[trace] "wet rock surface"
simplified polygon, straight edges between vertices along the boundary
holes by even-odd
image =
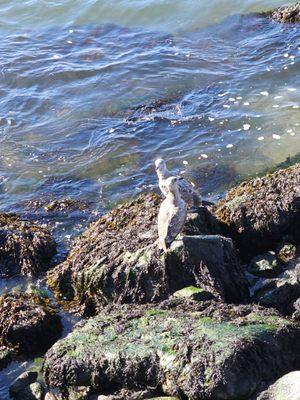
[[[10,359],[19,356],[29,357],[40,353],[47,350],[61,335],[61,325],[60,318],[56,312],[55,308],[51,305],[49,300],[31,294],[11,293],[0,297],[0,347],[1,353],[6,352],[10,354]]]
[[[25,205],[27,210],[37,211],[42,210],[46,212],[70,212],[79,211],[84,212],[89,211],[90,203],[84,200],[73,199],[68,197],[69,198],[57,199],[40,199],[27,201]]]
[[[56,244],[49,231],[42,227],[34,224],[28,221],[22,221],[17,215],[11,214],[0,214],[0,277],[9,277],[17,274],[33,276],[38,274],[48,269],[52,258],[56,252]]]
[[[295,243],[299,243],[300,237],[300,164],[297,164],[291,167],[277,171],[271,174],[245,182],[229,191],[223,200],[216,204],[213,208],[214,215],[223,226],[223,234],[234,239],[242,257],[248,259],[256,255],[275,248],[278,243],[287,235],[295,241]]]
[[[117,310],[108,309],[101,314],[83,323],[64,339],[59,341],[47,352],[44,367],[44,376],[47,384],[51,387],[58,387],[67,395],[68,389],[83,386],[90,388],[98,395],[112,395],[121,391],[153,391],[153,397],[166,396],[176,396],[183,398],[212,400],[246,398],[257,391],[262,381],[271,381],[292,370],[300,367],[300,327],[289,320],[283,319],[273,310],[266,310],[256,306],[236,306],[213,302],[207,302],[178,304],[166,302],[157,307],[149,306],[122,306]]]
[[[121,205],[91,225],[89,229],[76,241],[66,261],[48,273],[48,282],[58,298],[69,301],[69,306],[74,307],[71,301],[76,301],[79,311],[87,315],[95,314],[105,305],[111,302],[118,303],[145,303],[163,300],[176,291],[190,285],[198,286],[213,293],[217,297],[226,301],[237,302],[244,302],[248,300],[248,293],[247,284],[236,254],[232,241],[223,237],[211,235],[203,236],[184,236],[172,244],[171,250],[166,254],[159,250],[156,243],[157,237],[157,213],[161,198],[153,193],[140,196],[131,202]],[[187,221],[187,229],[191,225]],[[196,224],[192,226],[194,233]]]
[[[298,1],[297,3],[289,6],[281,7],[277,9],[276,9],[269,14],[272,19],[276,21],[278,21],[282,23],[299,23],[300,21],[300,4]]]

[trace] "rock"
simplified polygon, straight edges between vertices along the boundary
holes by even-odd
[[[185,298],[189,298],[196,301],[202,301],[211,300],[214,296],[209,292],[204,289],[195,287],[196,286],[190,286],[175,292],[173,295],[174,297]]]
[[[38,376],[39,375],[35,372],[25,371],[27,372],[22,373],[13,383],[10,387],[9,390],[10,396],[16,399],[16,398],[20,398],[21,395],[23,395],[24,390],[31,384],[35,382]]]
[[[300,163],[291,167],[279,170],[271,174],[245,182],[234,188],[228,192],[225,198],[215,205],[212,209],[213,214],[222,225],[224,235],[233,238],[244,260],[249,260],[254,256],[275,248],[285,235],[289,235],[295,243],[299,243],[300,233]]]
[[[278,259],[282,262],[286,264],[287,263],[294,259],[296,256],[297,251],[296,247],[292,244],[285,244],[279,249],[278,254]]]
[[[62,328],[60,318],[48,299],[24,293],[10,293],[0,297],[0,347],[11,352],[14,356],[18,355],[31,356],[38,354],[46,350],[60,337]]]
[[[77,306],[77,311],[86,315],[92,315],[99,311],[104,305],[111,303],[144,303],[164,300],[176,291],[188,286],[200,286],[204,289],[210,291],[213,287],[213,293],[226,301],[243,302],[248,300],[247,284],[240,266],[231,240],[215,236],[199,236],[191,238],[185,237],[181,240],[174,242],[170,252],[165,253],[158,249],[157,242],[157,218],[158,208],[161,201],[159,196],[152,193],[146,195],[142,195],[131,202],[120,205],[91,225],[83,235],[75,241],[67,260],[48,273],[48,283],[54,292],[57,299],[68,301],[67,305],[73,307]]]
[[[177,396],[181,398],[216,400],[247,398],[258,390],[261,382],[269,382],[290,371],[300,367],[300,326],[279,316],[275,311],[249,305],[237,306],[212,302],[196,302],[183,306],[166,303],[155,307],[151,305],[135,307],[131,305],[116,306],[107,308],[99,315],[89,319],[75,328],[67,337],[55,343],[45,356],[44,377],[48,387],[59,388],[65,392],[78,386],[84,386],[99,394],[111,395],[122,390],[140,391],[149,389],[162,391],[161,396]]]
[[[45,396],[44,400],[58,400],[58,399],[53,393],[49,392],[47,392]]]
[[[280,274],[281,268],[277,259],[275,252],[271,251],[270,251],[266,253],[265,254],[254,257],[251,261],[247,269],[249,273],[261,277],[271,278],[276,276]]]
[[[49,268],[51,259],[56,252],[56,244],[50,233],[47,229],[43,228],[28,221],[22,221],[18,216],[11,214],[0,214],[0,277],[9,277],[17,274],[33,276],[45,271]]]
[[[0,347],[0,371],[5,368],[6,368],[9,363],[11,360],[11,352],[6,349],[1,349]]]
[[[90,207],[90,203],[84,200],[73,199],[68,197],[68,198],[50,200],[48,199],[40,199],[36,200],[34,199],[26,202],[26,209],[29,209],[33,211],[43,210],[47,212],[71,212],[78,211],[83,212],[87,211]]]
[[[37,400],[42,400],[44,395],[44,388],[41,383],[37,382],[33,382],[29,387],[29,392],[32,393],[34,399]]]
[[[216,235],[209,235],[205,236],[183,236],[181,240],[174,243],[172,247],[173,251],[169,255],[169,262],[171,266],[179,265],[178,272],[182,271],[182,265],[187,271],[192,270],[195,278],[196,286],[200,287],[210,292],[216,297],[224,301],[232,303],[243,303],[249,301],[248,285],[244,274],[242,270],[235,250],[231,239],[226,238]],[[170,273],[172,275],[173,269]]]
[[[270,17],[274,20],[283,23],[299,23],[300,21],[300,4],[298,1],[297,3],[289,6],[286,6],[278,8],[269,13]]]
[[[293,312],[293,318],[298,321],[300,321],[300,298],[299,298],[294,302],[293,307],[294,314]]]
[[[291,269],[286,271],[279,278],[268,281],[266,285],[254,293],[253,299],[260,304],[265,307],[272,307],[277,309],[285,314],[289,314],[293,312],[293,304],[300,296],[300,261]]]
[[[285,375],[278,380],[258,397],[257,400],[300,400],[300,371],[294,371]]]

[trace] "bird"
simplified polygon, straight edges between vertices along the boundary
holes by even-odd
[[[166,252],[176,237],[181,231],[183,227],[186,220],[187,214],[187,206],[184,200],[181,198],[178,186],[179,178],[172,176],[166,179],[165,184],[167,189],[167,193],[165,198],[162,202],[159,210],[158,217],[158,232],[159,240],[158,238],[159,248],[164,250]]]
[[[198,207],[202,205],[202,201],[201,197],[195,190],[192,184],[182,177],[177,177],[178,179],[177,183],[180,195],[189,207]],[[171,172],[167,168],[165,161],[162,159],[157,159],[155,162],[155,166],[157,174],[159,181],[159,187],[162,193],[166,198],[168,191],[166,181],[167,179],[172,176]]]

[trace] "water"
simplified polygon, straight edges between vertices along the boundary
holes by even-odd
[[[28,217],[50,225],[63,253],[72,237],[77,235],[89,221],[89,214],[83,212],[48,215],[44,212],[32,213],[26,209],[26,201],[41,198],[71,198],[90,201],[92,211],[102,213],[116,203],[139,192],[157,187],[153,164],[155,158],[164,157],[172,169],[189,177],[202,191],[205,197],[215,200],[234,182],[269,169],[300,152],[299,108],[300,104],[299,66],[300,26],[281,26],[251,13],[279,6],[281,1],[242,1],[166,0],[112,1],[80,0],[24,1],[2,0],[0,6],[0,211],[17,211]],[[22,365],[16,364],[0,374],[1,399],[7,398],[7,386]],[[0,291],[5,292],[17,285],[25,288],[28,281],[10,280],[1,282]]]

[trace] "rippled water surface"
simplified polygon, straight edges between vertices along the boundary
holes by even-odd
[[[31,199],[72,197],[90,202],[97,212],[103,212],[116,202],[157,185],[152,162],[159,156],[168,159],[170,167],[187,175],[202,191],[207,198],[216,199],[232,182],[269,169],[300,152],[299,127],[300,85],[299,77],[300,25],[281,25],[254,13],[281,5],[281,1],[228,0],[224,1],[184,0],[88,0],[16,1],[2,0],[0,6],[0,210],[26,212],[25,203]],[[79,232],[88,218],[80,214],[65,214],[54,221],[44,216],[60,242]],[[0,375],[0,399],[7,397],[7,384],[19,367],[14,365]],[[3,293],[20,282],[2,281],[0,289]]]

